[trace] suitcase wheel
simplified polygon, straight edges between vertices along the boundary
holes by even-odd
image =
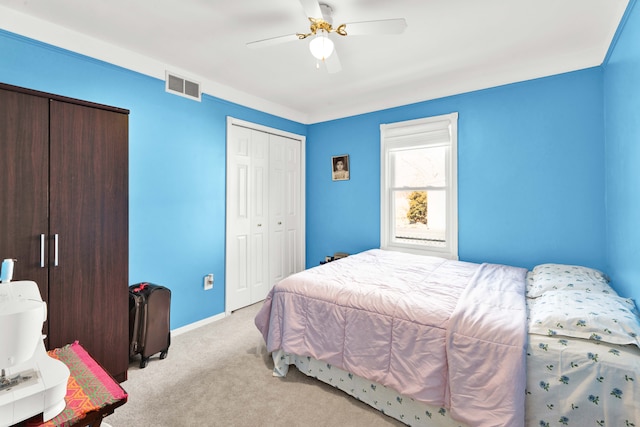
[[[141,357],[140,365],[140,369],[142,369],[146,367],[148,363],[149,359],[150,358]]]
[[[160,353],[160,359],[165,359],[167,357],[168,351],[169,350],[165,350]]]

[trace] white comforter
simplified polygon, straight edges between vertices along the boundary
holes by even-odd
[[[256,318],[256,324],[264,336],[268,351],[282,350],[289,353],[310,356],[390,387],[405,395],[430,404],[448,407],[453,417],[473,426],[521,426],[524,421],[526,314],[524,298],[525,269],[497,265],[477,264],[378,250],[371,250],[293,275],[277,284],[272,290]]]

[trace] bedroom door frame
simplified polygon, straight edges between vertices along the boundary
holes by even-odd
[[[305,227],[305,170],[306,166],[305,161],[306,136],[292,133],[227,116],[226,151],[226,206],[225,225],[226,229],[225,246],[225,314],[228,315],[239,307],[232,307],[230,295],[239,285],[231,282],[237,280],[238,275],[230,274],[231,269],[238,268],[238,262],[232,258],[230,247],[234,247],[231,241],[235,236],[235,232],[231,207],[238,202],[237,194],[230,190],[230,179],[233,179],[233,172],[230,167],[234,168],[230,154],[234,136],[233,127],[240,127],[259,132],[278,138],[284,138],[288,140],[297,142],[299,146],[296,154],[300,157],[295,159],[299,164],[299,181],[295,189],[299,202],[298,236],[294,240],[289,242],[291,247],[295,248],[293,266],[289,266],[290,273],[300,271],[305,268],[306,252],[305,242],[306,238]],[[276,229],[277,225],[271,227],[266,223],[268,231],[272,228]],[[269,269],[270,261],[266,259],[267,269]],[[269,290],[275,283],[268,283]],[[266,280],[271,280],[270,271]],[[278,217],[276,224],[283,220]],[[249,277],[245,277],[241,280],[249,280]],[[247,282],[247,286],[251,285]]]

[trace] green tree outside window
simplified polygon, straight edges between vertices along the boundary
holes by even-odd
[[[409,204],[409,208],[407,212],[407,217],[411,224],[418,223],[427,224],[427,191],[412,191],[408,196]]]

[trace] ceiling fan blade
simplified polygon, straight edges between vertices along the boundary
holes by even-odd
[[[305,14],[308,18],[322,18],[323,16],[320,6],[317,0],[299,0],[304,10]]]
[[[340,60],[336,51],[334,51],[333,54],[324,60],[328,73],[332,74],[340,72],[342,68]]]
[[[347,35],[376,35],[381,34],[385,35],[390,34],[399,34],[403,33],[407,26],[406,20],[402,17],[397,19],[379,20],[374,21],[354,22],[345,24],[345,28]]]
[[[298,40],[299,38],[297,34],[289,34],[291,35],[286,35],[255,41],[246,43],[246,46],[252,48],[259,48],[266,47],[283,43],[291,41]]]

